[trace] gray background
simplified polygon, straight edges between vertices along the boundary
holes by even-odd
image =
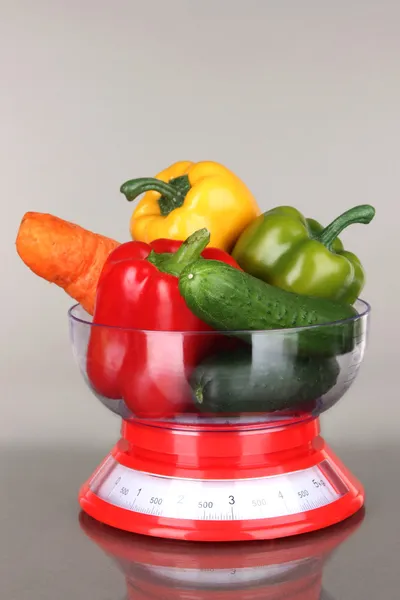
[[[117,0],[110,2],[45,0],[1,2],[0,43],[1,47],[0,142],[2,180],[0,225],[2,342],[1,349],[2,417],[0,423],[0,443],[10,445],[54,443],[108,447],[118,435],[119,420],[94,400],[81,379],[70,350],[66,311],[72,302],[63,292],[32,275],[16,255],[14,243],[20,220],[27,210],[49,212],[122,241],[129,239],[128,226],[132,208],[118,191],[120,183],[133,176],[152,176],[175,160],[218,160],[239,174],[251,188],[263,209],[289,203],[325,223],[353,204],[374,203],[378,216],[369,227],[355,226],[342,236],[345,243],[361,257],[369,277],[363,296],[374,306],[369,348],[359,378],[342,402],[323,419],[325,435],[338,446],[364,442],[371,446],[398,433],[400,406],[396,384],[399,280],[400,42],[400,4],[395,1],[251,1],[149,1]]]

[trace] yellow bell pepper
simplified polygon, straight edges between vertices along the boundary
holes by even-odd
[[[130,222],[130,232],[133,239],[149,243],[155,239],[164,238],[179,240],[184,240],[197,230],[207,228],[210,233],[210,246],[222,249],[229,252],[242,232],[261,212],[253,195],[243,182],[233,173],[225,167],[215,162],[205,161],[195,163],[188,161],[178,161],[162,171],[154,178],[140,178],[127,181],[121,187],[121,191],[130,202],[145,193],[133,213]]]

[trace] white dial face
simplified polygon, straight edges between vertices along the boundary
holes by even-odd
[[[142,472],[131,469],[118,463],[113,457],[109,458],[90,483],[91,491],[104,501],[132,512],[173,519],[184,519],[198,521],[231,521],[276,518],[314,510],[336,501],[348,491],[344,484],[336,482],[334,487],[327,475],[330,468],[327,461],[307,469],[268,477],[232,480],[206,480],[165,477]]]

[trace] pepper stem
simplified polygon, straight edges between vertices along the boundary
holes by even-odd
[[[161,195],[159,199],[160,212],[162,216],[166,216],[176,208],[182,206],[185,197],[190,188],[190,184],[187,174],[173,179],[168,183],[155,178],[139,178],[126,181],[120,188],[121,193],[123,193],[128,201],[133,201],[140,195],[151,190],[157,192]]]
[[[199,258],[202,252],[207,246],[210,240],[210,233],[205,227],[193,233],[185,240],[177,251],[171,255],[152,253],[148,256],[147,260],[156,266],[160,271],[179,277],[185,267]]]
[[[369,224],[375,215],[375,209],[370,205],[358,205],[348,210],[339,216],[331,223],[318,235],[316,239],[330,249],[335,240],[345,228],[352,224],[358,223],[363,224]]]

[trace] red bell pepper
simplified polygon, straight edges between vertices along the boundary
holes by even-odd
[[[206,248],[209,241],[209,232],[204,229],[194,233],[184,242],[160,239],[149,244],[133,241],[121,245],[112,252],[103,269],[97,289],[96,302],[87,353],[87,374],[89,382],[96,393],[111,399],[122,399],[135,416],[156,418],[173,416],[187,411],[192,404],[189,386],[187,380],[191,371],[215,343],[217,336],[199,335],[193,332],[211,332],[211,328],[192,313],[179,293],[178,276],[185,266],[200,256],[225,262],[239,269],[239,265],[230,255],[219,249]]]

